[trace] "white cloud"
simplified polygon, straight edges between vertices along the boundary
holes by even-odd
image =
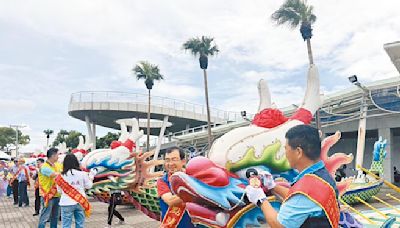
[[[205,35],[214,37],[221,51],[216,57],[210,59],[209,80],[211,105],[227,110],[255,112],[258,105],[257,81],[262,78],[268,79],[273,101],[281,107],[301,102],[305,89],[306,67],[308,63],[306,45],[297,29],[291,30],[286,27],[277,27],[270,21],[270,15],[284,1],[223,1],[219,0],[191,1],[180,0],[166,1],[159,0],[139,1],[108,0],[90,1],[15,0],[2,2],[0,10],[0,25],[4,34],[0,39],[0,63],[0,98],[0,107],[20,115],[0,114],[4,124],[11,122],[27,122],[31,127],[35,145],[43,145],[42,128],[60,129],[70,127],[85,130],[83,123],[66,115],[69,96],[72,92],[84,90],[112,90],[143,93],[147,92],[142,81],[136,81],[131,72],[132,67],[140,60],[146,60],[159,65],[166,80],[154,85],[153,95],[186,100],[204,105],[203,79],[197,60],[181,49],[182,43],[191,37]],[[356,0],[350,2],[345,0],[310,0],[318,19],[314,26],[314,36],[312,40],[313,53],[322,75],[322,90],[330,92],[345,87],[346,77],[356,73],[363,82],[398,75],[383,49],[383,44],[397,40],[400,35],[400,15],[398,11],[400,4],[395,0],[377,2]]]
[[[17,114],[23,112],[27,113],[31,113],[34,109],[36,105],[34,104],[36,103],[30,100],[20,99],[0,99],[0,109],[3,115],[7,114],[8,115]]]

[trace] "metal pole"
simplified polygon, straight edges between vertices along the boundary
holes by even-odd
[[[364,91],[363,93],[361,105],[360,110],[360,116],[358,132],[357,150],[356,153],[356,167],[361,166],[362,168],[363,164],[363,159],[365,146],[366,126],[366,120],[368,108],[368,106],[366,102],[367,97],[367,93]],[[361,169],[356,168],[359,170]]]
[[[13,126],[16,130],[16,146],[15,144],[16,148],[16,157],[18,157],[18,146],[19,142],[18,133],[19,128],[22,128],[26,126],[23,125],[10,125],[10,128],[13,128]]]
[[[322,131],[321,121],[320,116],[320,108],[316,111],[315,116],[315,120],[316,126],[318,130]]]
[[[149,151],[150,149],[150,119],[151,115],[150,117],[151,107],[151,91],[152,90],[148,89],[148,105],[147,122],[147,144],[146,142],[147,150],[145,151]]]
[[[18,142],[19,144],[18,135],[18,126],[16,126],[16,157],[18,157]]]

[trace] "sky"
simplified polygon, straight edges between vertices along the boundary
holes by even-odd
[[[86,133],[85,123],[68,115],[68,104],[72,93],[82,91],[115,91],[139,93],[147,93],[143,81],[137,81],[131,71],[138,61],[145,60],[158,65],[166,80],[155,84],[152,93],[157,96],[174,98],[204,105],[203,78],[197,60],[182,49],[182,44],[190,38],[204,35],[213,37],[220,50],[218,55],[209,59],[209,94],[211,107],[232,111],[256,113],[258,105],[257,81],[263,78],[268,81],[274,102],[280,107],[301,103],[305,88],[305,81],[308,62],[306,44],[302,39],[298,29],[293,30],[285,26],[276,26],[269,17],[284,2],[280,0],[267,1],[255,0],[246,1],[234,0],[229,1],[211,0],[194,1],[190,0],[95,0],[59,0],[0,0],[0,126],[8,126],[13,123],[26,125],[22,132],[31,136],[31,143],[21,151],[32,151],[43,148],[46,143],[43,129],[53,129],[56,133],[61,129],[76,130]],[[313,5],[317,20],[313,27],[313,37],[311,41],[316,64],[319,69],[323,94],[329,94],[352,86],[346,78],[356,73],[362,83],[399,76],[383,48],[383,44],[400,40],[400,2],[396,0],[375,1],[355,0],[308,0],[309,4]],[[102,136],[111,129],[98,128],[98,136]]]

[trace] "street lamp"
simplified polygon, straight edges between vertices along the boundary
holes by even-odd
[[[247,112],[246,111],[242,111],[240,112],[243,119],[247,121],[251,121],[247,116]]]
[[[27,126],[23,125],[10,125],[10,128],[15,128],[16,130],[16,146],[15,144],[16,148],[16,157],[18,157],[18,132],[19,128],[23,128]]]
[[[364,86],[359,82],[357,76],[353,75],[348,78],[351,83],[355,85],[363,91],[362,96],[362,98],[360,108],[360,114],[358,132],[357,150],[356,153],[356,167],[358,167],[358,165],[362,167],[364,154],[365,147],[366,125],[367,112],[368,110],[367,100],[369,93],[369,92],[368,88]]]

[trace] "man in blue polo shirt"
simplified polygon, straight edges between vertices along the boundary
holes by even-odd
[[[281,196],[284,200],[279,212],[276,212],[266,198],[264,191],[260,188],[254,187],[250,185],[246,187],[246,191],[249,201],[261,207],[267,222],[273,228],[277,228],[286,227],[290,228],[305,227],[332,227],[337,228],[339,220],[338,193],[335,182],[325,167],[324,163],[320,160],[321,148],[321,143],[318,130],[312,127],[305,125],[299,125],[290,129],[286,134],[287,141],[285,146],[286,156],[291,167],[298,170],[300,172],[293,182],[289,189],[275,184],[271,175],[265,175],[264,181],[264,185],[274,193]]]
[[[30,206],[29,205],[29,198],[27,192],[27,187],[30,185],[29,174],[28,168],[24,165],[25,161],[22,157],[18,161],[19,169],[17,173],[18,187],[18,196],[19,194],[18,203],[18,207],[22,207],[22,203],[26,207]]]
[[[161,219],[162,223],[161,227],[176,228],[174,227],[183,228],[189,228],[194,227],[188,214],[185,209],[185,203],[176,195],[171,192],[171,188],[169,178],[173,173],[180,171],[184,171],[184,167],[186,163],[185,155],[183,151],[178,147],[174,147],[167,149],[165,156],[165,172],[164,176],[157,180],[157,186],[158,194],[160,197]]]

